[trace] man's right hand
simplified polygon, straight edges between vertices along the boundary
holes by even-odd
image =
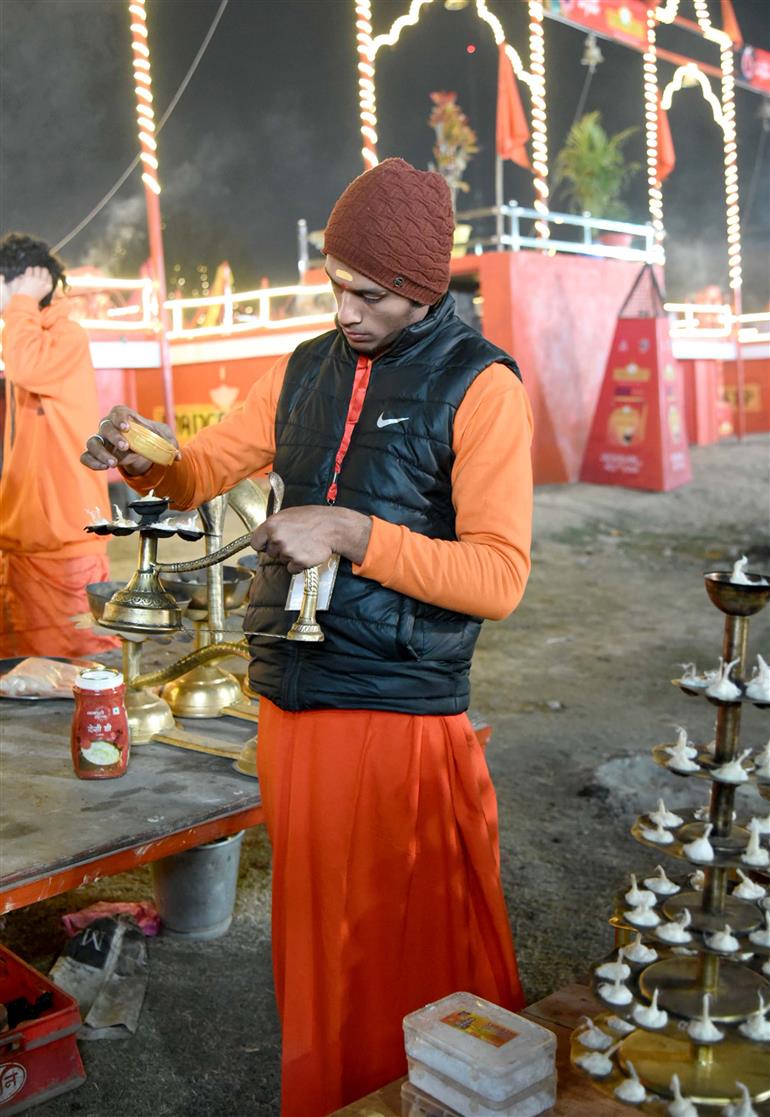
[[[98,431],[87,440],[85,452],[81,456],[80,460],[82,464],[95,471],[103,470],[119,466],[130,476],[141,476],[149,470],[153,464],[148,458],[131,451],[124,433],[128,428],[128,418],[135,419],[178,447],[176,438],[170,427],[165,424],[147,419],[129,407],[117,404],[100,422]],[[182,456],[177,449],[177,460]]]

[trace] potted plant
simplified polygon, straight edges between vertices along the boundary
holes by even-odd
[[[640,163],[626,161],[623,147],[638,128],[631,127],[609,136],[601,123],[601,113],[595,111],[586,114],[573,124],[555,163],[555,184],[574,211],[610,220],[625,220],[629,215],[629,210],[621,195],[624,188],[639,170]],[[628,245],[631,239],[631,234],[606,232],[599,236],[601,243]]]
[[[456,213],[457,192],[468,192],[470,186],[461,179],[471,157],[478,150],[476,134],[456,100],[456,92],[434,92],[429,95],[434,105],[427,123],[435,130],[436,140],[432,151],[433,161],[428,165],[444,177],[450,189],[453,209]],[[460,224],[455,227],[455,243],[457,247],[454,254],[464,254],[472,226]]]

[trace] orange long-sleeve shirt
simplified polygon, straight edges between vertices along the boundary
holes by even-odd
[[[86,332],[68,317],[69,307],[66,299],[57,300],[41,311],[34,297],[18,294],[11,298],[6,310],[2,342],[6,387],[6,407],[3,467],[0,482],[0,550],[57,557],[106,552],[106,541],[82,531],[88,520],[86,509],[97,506],[109,510],[106,476],[86,469],[78,462],[86,441],[96,428],[99,416],[95,377]]]
[[[453,438],[452,496],[456,515],[457,541],[436,540],[373,516],[372,531],[363,563],[352,566],[355,574],[375,580],[391,589],[446,609],[501,620],[519,604],[529,572],[532,506],[531,411],[523,385],[504,365],[493,364],[479,375],[469,389],[456,413]],[[167,496],[178,508],[192,508],[272,463],[275,451],[274,419],[289,356],[280,358],[268,373],[251,388],[242,408],[230,414],[218,426],[205,428],[182,452],[182,459],[167,468],[155,466],[140,478],[126,478],[137,490]],[[371,375],[376,376],[376,358]]]

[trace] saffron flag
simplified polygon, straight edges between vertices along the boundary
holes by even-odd
[[[496,153],[500,158],[509,160],[531,171],[531,165],[525,146],[530,137],[530,131],[518,91],[512,67],[505,51],[505,43],[499,43],[498,92],[496,126]]]
[[[744,42],[731,0],[721,0],[721,7],[722,27],[729,37],[734,45],[735,49],[740,49],[744,44]]]
[[[675,152],[666,110],[662,107],[660,95],[658,92],[657,132],[657,179],[661,183],[668,177],[675,167],[676,159]]]

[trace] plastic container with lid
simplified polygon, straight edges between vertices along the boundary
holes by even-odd
[[[75,703],[71,731],[71,753],[75,774],[81,779],[101,779],[120,777],[126,772],[129,758],[129,736],[127,715],[124,702],[125,688],[122,674],[118,671],[105,668],[91,668],[80,672],[73,688]]]
[[[547,1029],[529,1020],[466,992],[457,992],[409,1015],[404,1020],[405,1047],[409,1062],[409,1078],[413,1084],[466,1117],[498,1117],[502,1114],[532,1117],[554,1103],[556,1078],[555,1073],[556,1036]]]

